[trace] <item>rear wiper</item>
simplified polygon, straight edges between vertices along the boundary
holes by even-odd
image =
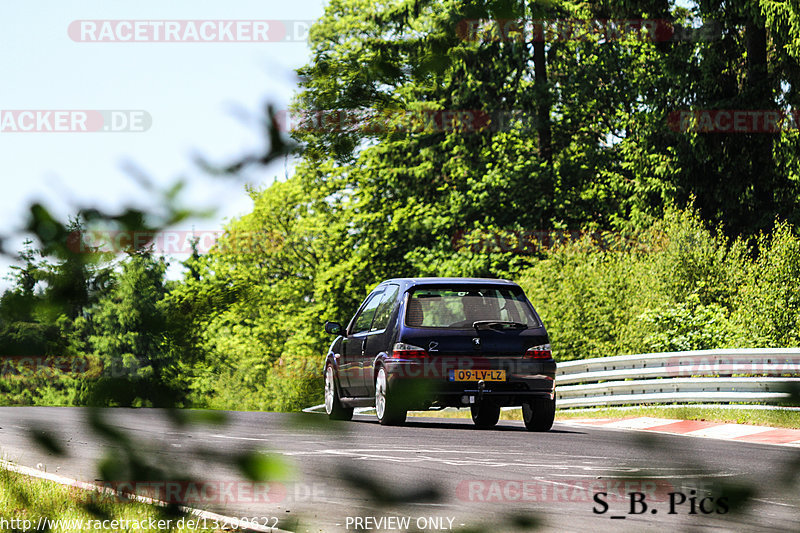
[[[478,331],[488,329],[527,329],[527,324],[511,321],[490,320],[474,321],[472,326]]]

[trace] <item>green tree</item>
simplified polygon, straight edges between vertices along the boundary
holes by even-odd
[[[192,384],[193,398],[198,404],[216,407],[236,405],[243,409],[296,409],[304,406],[311,396],[320,393],[319,359],[327,341],[320,329],[320,317],[336,311],[335,304],[318,292],[336,231],[324,218],[324,202],[315,203],[297,180],[276,183],[262,191],[251,190],[255,205],[253,213],[244,216],[228,225],[225,233],[208,255],[199,258],[193,268],[197,276],[188,273],[182,286],[176,287],[169,298],[172,308],[186,310],[186,319],[196,325],[197,333],[189,342],[197,355],[191,373],[197,379]],[[241,390],[249,390],[250,394],[242,395]]]
[[[100,300],[92,310],[92,328],[88,344],[103,364],[103,376],[94,386],[93,400],[113,405],[154,406],[175,405],[180,401],[181,389],[174,384],[178,378],[168,335],[170,319],[165,301],[167,290],[163,281],[167,265],[164,259],[155,259],[150,251],[132,252],[121,265],[121,272],[117,275],[115,284]]]
[[[36,323],[34,316],[37,304],[42,295],[36,293],[36,286],[42,278],[44,263],[40,253],[34,249],[32,240],[25,240],[24,249],[18,253],[18,260],[25,266],[12,265],[13,274],[6,277],[14,284],[0,296],[0,345],[2,349],[1,357],[25,355],[42,355],[48,351],[49,344],[54,340],[53,332],[46,327]]]

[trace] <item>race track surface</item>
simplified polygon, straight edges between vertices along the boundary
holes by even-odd
[[[792,531],[800,525],[800,505],[797,488],[800,450],[788,447],[589,427],[557,423],[549,433],[528,433],[520,423],[503,421],[493,430],[475,430],[470,420],[413,418],[403,427],[381,427],[372,416],[357,415],[352,422],[329,423],[324,415],[245,412],[226,412],[227,424],[176,425],[157,409],[104,409],[102,419],[131,439],[133,450],[155,466],[171,472],[167,480],[180,480],[178,494],[189,505],[237,517],[250,517],[296,531],[402,531],[406,530],[453,531],[470,527],[488,531],[520,531],[530,517],[538,521],[538,531]],[[98,460],[124,456],[124,449],[91,429],[85,408],[0,407],[0,452],[4,459],[84,481],[99,481]],[[259,486],[247,480],[227,461],[253,448],[274,454],[290,465],[293,478]],[[32,442],[31,430],[51,433],[64,447],[64,457],[47,452]],[[736,502],[743,491],[751,493],[744,507]],[[185,483],[187,479],[201,481],[198,486]],[[595,497],[608,503],[605,510]],[[217,489],[203,494],[204,486]],[[139,481],[121,478],[117,483]]]

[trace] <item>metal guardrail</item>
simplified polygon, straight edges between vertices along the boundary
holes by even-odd
[[[556,390],[558,407],[588,407],[633,404],[704,402],[774,402],[790,397],[789,390],[800,390],[800,348],[782,348],[778,349],[744,349],[704,350],[619,356],[562,362],[557,365]]]

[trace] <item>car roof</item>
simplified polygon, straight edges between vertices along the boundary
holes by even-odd
[[[412,286],[433,285],[446,285],[450,284],[457,285],[507,285],[517,287],[517,284],[509,280],[504,279],[484,278],[449,277],[421,277],[417,278],[395,278],[383,281],[381,285],[388,283],[396,283],[402,285],[407,288]]]

